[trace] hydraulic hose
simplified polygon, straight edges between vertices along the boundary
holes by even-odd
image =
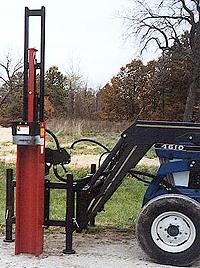
[[[80,139],[76,141],[73,143],[72,144],[70,148],[70,149],[74,149],[75,144],[82,142],[90,142],[98,145],[108,152],[110,152],[110,150],[105,146],[99,142],[97,142],[97,141],[85,138],[84,139]]]
[[[60,149],[60,145],[58,140],[56,136],[53,132],[48,129],[46,129],[46,131],[49,135],[50,133],[50,137],[51,135],[54,140],[56,144],[57,149]]]

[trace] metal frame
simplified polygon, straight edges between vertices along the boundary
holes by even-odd
[[[37,96],[36,90],[34,93],[34,101],[35,105],[34,106],[35,108],[34,121],[38,121],[43,122],[44,120],[44,80],[45,58],[45,8],[44,5],[41,9],[37,9],[31,10],[27,7],[25,7],[24,38],[24,79],[23,100],[23,121],[28,121],[28,89],[29,73],[28,75],[29,69],[29,17],[33,16],[37,16],[41,17],[41,33],[40,54],[40,63],[35,64],[35,72],[37,68],[38,69],[40,70],[40,89],[39,96]],[[38,115],[39,112],[39,117]]]
[[[113,149],[109,154],[97,171],[93,164],[91,174],[80,180],[75,181],[69,186],[65,183],[58,183],[45,180],[45,189],[44,193],[45,199],[44,205],[45,209],[44,224],[46,227],[53,226],[65,226],[68,230],[68,234],[66,238],[68,242],[68,249],[72,243],[72,232],[81,230],[87,227],[89,222],[94,222],[95,217],[103,208],[106,203],[121,184],[125,176],[135,167],[152,145],[159,143],[186,144],[190,148],[196,148],[196,151],[190,151],[165,150],[166,156],[172,155],[176,157],[180,155],[183,159],[178,162],[161,164],[160,168],[156,177],[152,180],[144,198],[144,204],[157,195],[165,194],[166,191],[172,193],[181,191],[181,193],[193,197],[197,190],[195,189],[183,189],[180,187],[168,187],[160,188],[160,185],[169,173],[187,170],[193,158],[199,161],[200,157],[199,151],[200,139],[200,124],[167,122],[145,121],[138,121],[123,132],[120,139]],[[70,191],[71,198],[67,206],[69,211],[68,217],[64,220],[53,220],[49,219],[50,201],[50,189],[66,189]],[[196,194],[196,198],[200,201],[200,194]],[[74,211],[74,206],[77,209]],[[69,226],[69,221],[71,225]]]
[[[16,215],[15,220],[16,224],[15,233],[15,254],[26,253],[33,254],[37,256],[43,252],[43,224],[44,202],[44,186],[45,164],[45,133],[44,110],[44,66],[45,44],[45,8],[31,10],[26,7],[25,10],[24,47],[24,77],[23,100],[23,121],[19,122],[14,122],[12,127],[13,139],[13,143],[17,145],[16,181]],[[40,62],[37,64],[36,57],[36,48],[29,48],[29,17],[34,16],[40,17],[41,27]],[[36,87],[36,73],[39,69],[40,79],[40,86],[39,93]],[[27,207],[23,207],[25,203]]]

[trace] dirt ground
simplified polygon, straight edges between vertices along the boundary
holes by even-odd
[[[112,230],[93,234],[74,234],[74,248],[77,254],[71,255],[67,255],[61,254],[65,244],[64,240],[65,238],[64,232],[57,231],[50,234],[46,234],[45,237],[44,253],[38,257],[34,257],[26,254],[15,256],[14,253],[14,243],[6,243],[2,241],[4,237],[0,234],[0,268],[8,268],[12,267],[21,268],[61,268],[65,267],[70,268],[112,268],[155,267],[170,268],[170,266],[164,266],[156,264],[149,260],[143,252],[138,246],[135,238],[133,232],[127,231]],[[11,143],[11,130],[7,128],[0,128],[0,161],[7,162],[11,162],[15,161],[15,154],[12,153],[17,149]],[[98,161],[98,156],[90,155],[75,155],[72,159],[72,165],[79,167],[83,167]],[[143,159],[140,164],[155,165],[159,163],[154,159]]]
[[[74,245],[73,247],[77,254],[72,255],[65,255],[61,252],[64,248],[64,233],[58,232],[45,236],[45,242],[44,253],[38,257],[34,257],[26,254],[15,256],[14,253],[14,243],[3,243],[3,237],[0,238],[0,268],[9,268],[13,267],[20,268],[94,268],[132,268],[136,267],[141,268],[151,267],[158,268],[171,268],[176,266],[167,266],[154,263],[146,257],[146,256],[138,246],[133,233],[129,231],[109,230],[111,231],[102,232],[94,234],[74,234]],[[194,267],[199,267],[199,263],[197,263]]]

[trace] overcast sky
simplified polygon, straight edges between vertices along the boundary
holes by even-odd
[[[91,86],[103,86],[114,75],[119,71],[120,67],[132,60],[136,55],[136,49],[133,44],[124,40],[122,36],[124,31],[122,19],[117,18],[117,13],[121,11],[128,6],[129,0],[70,0],[45,0],[7,0],[1,1],[0,30],[1,34],[0,51],[0,55],[1,59],[9,52],[17,58],[23,57],[23,50],[24,8],[26,5],[30,8],[40,8],[43,4],[46,8],[46,69],[52,65],[56,65],[64,72],[68,70],[70,64],[73,62],[75,67],[79,66],[80,72],[88,79]],[[37,19],[32,17],[30,29],[30,46],[38,48],[39,33],[40,27]]]

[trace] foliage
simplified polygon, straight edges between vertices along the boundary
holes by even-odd
[[[97,101],[98,97],[96,93],[92,88],[88,88],[87,83],[85,83],[80,75],[75,73],[68,73],[64,74],[59,70],[57,66],[52,66],[46,71],[45,78],[45,114],[46,118],[89,118],[96,117],[98,105]],[[23,82],[22,78],[24,74],[18,71],[13,73],[11,77],[9,74],[9,80],[4,79],[2,84],[0,86],[0,122],[1,124],[6,121],[10,121],[19,119],[22,115],[22,102]],[[39,77],[37,77],[36,89],[38,92]],[[2,67],[0,64],[0,72]]]
[[[150,62],[146,65],[143,64],[141,60],[134,60],[120,69],[119,73],[111,79],[111,82],[107,84],[102,88],[101,93],[101,107],[102,109],[101,114],[102,118],[107,119],[113,120],[119,119],[123,120],[132,119],[136,117],[144,107],[143,106],[143,100],[147,91],[149,91],[150,85],[154,75],[156,63],[154,62]]]
[[[129,34],[140,40],[141,46],[141,52],[148,48],[150,44],[156,45],[164,54],[173,50],[175,45],[181,51],[183,46],[182,38],[184,31],[188,31],[188,44],[191,68],[189,84],[187,91],[187,97],[184,114],[184,120],[194,120],[194,108],[198,101],[198,94],[200,83],[199,77],[200,69],[200,1],[174,0],[159,0],[154,2],[135,0],[134,3],[134,8],[124,16],[125,19],[128,24]],[[185,62],[188,59],[184,59]]]
[[[157,61],[150,61],[145,65],[142,61],[134,60],[125,66],[121,68],[119,73],[111,79],[110,83],[106,84],[101,91],[101,117],[104,119],[116,120],[121,119],[136,119],[140,114],[140,118],[155,120],[174,120],[176,121],[183,120],[188,93],[188,89],[190,86],[192,79],[191,75],[192,69],[191,54],[191,50],[189,46],[188,32],[185,32],[180,39],[181,47],[174,43],[170,50],[164,51]],[[196,107],[196,121],[198,118],[198,107]]]
[[[23,73],[19,72],[12,77],[12,86],[11,86],[6,83],[3,84],[0,88],[0,94],[2,101],[0,107],[0,123],[4,123],[5,121],[9,121],[18,119],[21,115],[22,111],[22,74]]]
[[[50,117],[52,113],[54,116],[58,116],[58,114],[61,118],[62,116],[66,116],[66,110],[65,112],[66,104],[67,92],[66,77],[59,71],[57,66],[51,66],[47,71],[45,75],[45,79],[46,93],[48,97],[49,106],[53,108],[49,111],[50,113],[46,115]]]
[[[82,76],[77,73],[69,72],[64,75],[59,70],[57,66],[51,66],[47,71],[45,77],[47,96],[48,94],[48,107],[50,108],[46,113],[46,117],[59,117],[82,118],[83,116],[86,118],[91,117],[91,115],[95,113],[96,105],[96,95],[94,89],[88,88],[86,83],[82,80]]]

